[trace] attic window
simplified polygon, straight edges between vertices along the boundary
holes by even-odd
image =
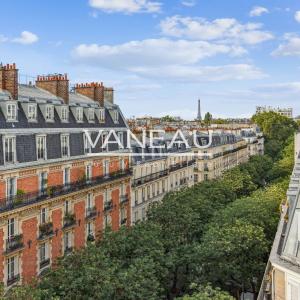
[[[88,112],[88,120],[90,121],[94,121],[94,109],[89,109]]]
[[[79,108],[76,108],[76,119],[78,122],[82,122],[83,120],[83,109],[81,107],[77,107]]]
[[[46,113],[45,115],[46,121],[53,121],[54,119],[54,107],[51,105],[47,105],[46,108]]]
[[[68,121],[68,111],[67,107],[62,107],[61,112],[61,121],[66,122]]]
[[[100,121],[104,122],[105,120],[105,109],[101,108],[99,113],[100,117]]]
[[[113,113],[113,121],[116,123],[118,123],[119,119],[119,112],[116,110],[114,110]]]
[[[16,104],[10,103],[8,104],[7,105],[7,121],[16,121],[17,115],[17,109]]]
[[[37,116],[37,109],[36,105],[32,104],[29,104],[28,107],[28,120],[31,121],[32,121],[36,120]]]

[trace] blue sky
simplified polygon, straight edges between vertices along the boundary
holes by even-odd
[[[115,100],[121,107],[127,117],[148,115],[159,116],[167,114],[177,115],[191,119],[196,117],[197,99],[201,98],[203,112],[210,111],[215,117],[240,117],[249,116],[254,113],[256,105],[288,106],[294,108],[296,115],[300,113],[300,2],[295,0],[252,1],[230,0],[223,1],[217,0],[79,0],[74,1],[62,0],[11,0],[1,2],[2,12],[0,22],[0,60],[4,63],[16,62],[21,74],[34,75],[52,73],[68,73],[72,83],[95,81],[103,81],[105,85],[115,87]]]

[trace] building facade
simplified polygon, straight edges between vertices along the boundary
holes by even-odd
[[[167,149],[167,142],[166,142],[163,149],[160,149],[160,153],[152,153],[149,148],[142,149],[139,147],[133,147],[133,153],[135,154],[132,158],[133,169],[132,188],[132,224],[142,220],[145,220],[148,207],[153,203],[162,200],[166,193],[178,190],[187,187],[191,187],[194,183],[193,177],[193,172],[195,161],[192,152],[185,149],[183,145],[181,149],[176,143],[172,149]]]
[[[194,170],[194,179],[195,183],[214,179],[220,177],[222,173],[242,163],[247,162],[249,158],[248,153],[248,147],[247,142],[243,139],[233,134],[223,133],[214,133],[212,137],[212,143],[207,148],[201,149],[194,148],[193,151],[195,156],[196,162]],[[198,143],[203,146],[208,145],[209,141],[208,135],[201,134],[198,138]]]
[[[265,112],[275,112],[283,116],[285,116],[289,118],[293,118],[293,109],[291,108],[276,108],[269,106],[257,106],[256,108],[256,112],[257,114]]]
[[[7,288],[21,282],[29,282],[32,278],[43,274],[47,268],[53,264],[58,257],[85,246],[87,242],[99,238],[105,226],[111,226],[113,230],[118,230],[121,225],[131,225],[130,196],[130,178],[129,157],[124,153],[119,156],[110,156],[108,152],[125,152],[113,143],[104,148],[102,146],[111,128],[115,129],[121,137],[127,128],[125,120],[118,106],[113,103],[113,89],[104,87],[102,83],[78,84],[73,92],[69,92],[69,81],[67,75],[38,76],[35,85],[18,85],[18,69],[13,65],[0,66],[0,280]],[[92,148],[83,130],[88,130],[93,138],[100,130],[104,130],[94,149]]]
[[[286,203],[283,203],[281,209],[281,216],[268,262],[261,287],[258,299],[263,300],[273,299],[276,300],[296,300],[300,299],[300,252],[299,254],[300,236],[299,232],[300,224],[300,153],[300,135],[299,132],[296,136],[295,151],[295,166],[290,180],[290,184],[287,193],[287,199]]]

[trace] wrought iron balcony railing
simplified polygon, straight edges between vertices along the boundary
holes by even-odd
[[[35,192],[27,193],[22,193],[21,195],[17,195],[0,199],[0,212],[11,210],[20,207],[29,205],[45,200],[45,199],[57,197],[71,193],[90,187],[126,177],[131,175],[131,169],[125,170],[112,173],[108,176],[100,176],[92,177],[88,180],[79,180],[75,182],[62,185],[52,186],[44,190],[40,190]]]
[[[41,224],[39,227],[39,239],[43,239],[53,235],[54,233],[53,228],[53,224],[52,222],[48,222],[48,223]]]
[[[44,259],[44,260],[40,262],[40,269],[42,269],[50,265],[50,259],[48,258],[49,259]]]
[[[124,195],[120,196],[120,202],[121,204],[125,204],[129,202],[129,196],[127,195]]]
[[[86,218],[88,219],[95,218],[97,215],[97,211],[95,206],[93,207],[87,208],[86,211]]]
[[[113,206],[113,204],[111,200],[110,201],[106,201],[104,204],[104,211],[106,212],[112,210]]]
[[[6,241],[6,253],[9,253],[22,248],[24,247],[23,239],[23,235],[22,234],[18,234],[8,238]]]
[[[7,280],[7,286],[11,286],[12,285],[20,280],[20,276],[18,273],[17,275],[9,276],[9,278]]]
[[[75,214],[68,213],[68,215],[67,213],[64,217],[64,228],[66,228],[76,225],[76,219]]]

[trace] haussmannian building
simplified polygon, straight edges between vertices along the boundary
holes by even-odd
[[[132,214],[132,223],[135,223],[146,218],[147,210],[150,204],[159,201],[169,192],[176,191],[185,187],[191,187],[194,183],[194,177],[193,173],[195,161],[193,157],[193,153],[190,150],[186,149],[184,144],[179,145],[175,144],[171,149],[167,149],[168,142],[167,139],[163,142],[164,149],[154,150],[149,148],[143,149],[137,145],[133,146],[132,151],[136,155],[132,157],[133,174],[132,183]]]
[[[53,263],[57,258],[85,246],[87,242],[98,238],[106,226],[111,226],[114,231],[131,224],[130,193],[130,178],[129,157],[125,154],[113,156],[104,154],[108,152],[125,152],[117,146],[110,143],[104,150],[101,146],[108,131],[113,128],[122,136],[127,127],[125,120],[119,108],[113,101],[113,89],[104,87],[102,83],[77,84],[72,92],[69,92],[69,81],[67,75],[56,75],[38,76],[34,84],[24,85],[18,84],[18,71],[15,64],[0,66],[0,280],[6,288],[22,282],[28,282],[34,277],[42,275]],[[94,149],[89,143],[82,129],[89,130],[94,137],[100,129],[105,131]],[[100,151],[103,155],[99,156]]]

